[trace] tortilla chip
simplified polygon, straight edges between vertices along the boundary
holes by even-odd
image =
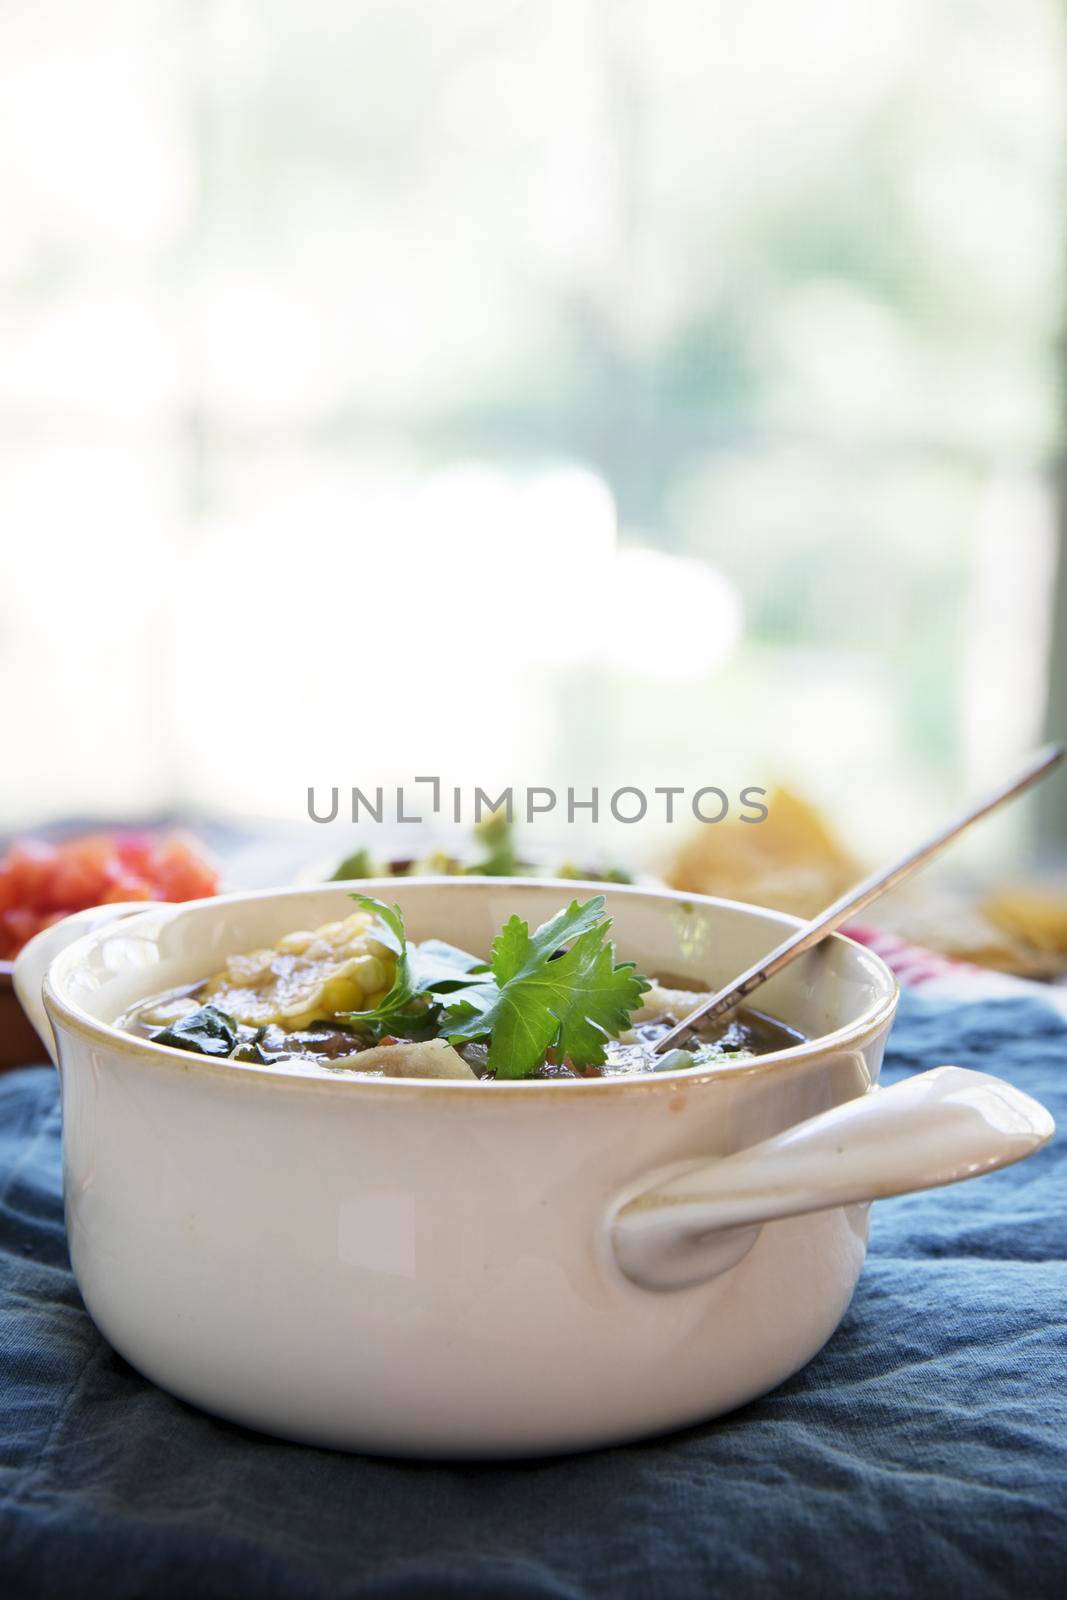
[[[768,816],[758,824],[732,820],[702,826],[683,845],[666,875],[670,886],[696,893],[721,896],[809,917],[825,907],[861,876],[859,866],[836,838],[815,808],[784,787],[777,787],[767,796]]]

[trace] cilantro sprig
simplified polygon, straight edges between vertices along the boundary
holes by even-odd
[[[616,963],[603,896],[573,902],[532,933],[526,921],[513,914],[495,939],[489,964],[439,939],[408,945],[401,911],[369,896],[354,893],[352,898],[376,917],[376,936],[396,958],[395,982],[376,1008],[348,1014],[348,1021],[380,1037],[388,1033],[421,1037],[444,1036],[454,1045],[488,1041],[488,1069],[500,1079],[531,1076],[551,1049],[577,1069],[603,1064],[606,1044],[628,1025],[629,1017],[650,985],[629,963]]]
[[[604,916],[604,896],[595,896],[583,904],[575,901],[531,934],[527,922],[513,914],[494,942],[490,966],[491,980],[455,994],[443,1017],[442,1030],[453,1044],[489,1040],[488,1065],[498,1078],[522,1078],[536,1070],[550,1048],[577,1069],[604,1063],[606,1042],[627,1026],[630,1014],[649,985],[630,963],[615,963],[613,946],[606,940],[612,921]]]

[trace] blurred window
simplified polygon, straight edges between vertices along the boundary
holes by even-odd
[[[1054,536],[1049,467],[1056,445],[1065,68],[1064,18],[1057,0],[514,0],[100,0],[7,0],[0,23],[0,499],[6,539],[0,602],[0,679],[11,744],[30,753],[0,794],[0,821],[23,822],[72,803],[120,812],[171,802],[300,816],[308,783],[389,781],[436,769],[458,783],[742,784],[780,775],[839,813],[858,847],[874,847],[962,786],[992,775],[1037,736],[1047,688]]]

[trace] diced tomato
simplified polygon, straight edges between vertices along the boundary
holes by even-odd
[[[8,853],[6,864],[13,877],[16,893],[16,903],[24,907],[36,907],[40,905],[47,888],[57,856],[57,850],[52,846],[36,840],[23,840],[13,845]]]
[[[32,839],[17,842],[0,862],[0,959],[10,959],[34,934],[69,913],[94,905],[143,900],[184,900],[216,894],[219,885],[217,872],[199,851],[195,841],[176,833],[160,838],[140,831],[111,836],[102,832],[54,844]]]
[[[107,904],[164,898],[154,892],[153,887],[143,879],[128,873],[116,878],[102,894],[98,903]]]
[[[152,873],[162,892],[161,898],[180,901],[210,896],[218,892],[218,875],[182,836],[173,835],[161,843],[153,862]]]
[[[106,832],[83,836],[62,842],[57,848],[57,853],[63,858],[76,858],[104,874],[116,857],[116,841]]]
[[[149,832],[137,831],[117,835],[114,842],[116,853],[123,866],[134,873],[143,874],[150,872],[152,862],[158,849],[158,842]]]
[[[85,908],[101,902],[102,895],[110,880],[107,864],[73,851],[60,851],[50,877],[41,895],[42,907],[65,911]]]

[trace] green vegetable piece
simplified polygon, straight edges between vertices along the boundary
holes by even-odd
[[[215,1006],[208,1004],[170,1024],[166,1027],[150,1035],[150,1041],[214,1057],[229,1057],[238,1044],[237,1024],[231,1016]]]
[[[342,860],[331,875],[330,881],[342,881],[350,879],[370,878],[377,875],[375,865],[368,850],[364,847],[360,847]]]
[[[582,866],[566,860],[556,869],[555,876],[561,878],[624,884],[631,884],[633,880],[632,874],[625,869],[617,866],[601,867]]]
[[[466,868],[466,874],[496,877],[517,876],[520,866],[515,850],[513,826],[504,809],[489,814],[475,829],[475,838],[485,847],[486,853],[484,859]]]
[[[706,1042],[698,1045],[691,1053],[691,1065],[701,1065],[731,1061],[740,1061],[754,1058],[755,1052],[746,1047],[728,1048],[717,1042]]]
[[[652,1070],[661,1072],[691,1069],[696,1063],[694,1053],[684,1048],[673,1048],[657,1056],[653,1056],[650,1063]]]
[[[247,1043],[238,1045],[233,1052],[231,1059],[247,1064],[268,1065],[280,1058],[276,1055],[268,1055],[257,1040],[252,1040]]]

